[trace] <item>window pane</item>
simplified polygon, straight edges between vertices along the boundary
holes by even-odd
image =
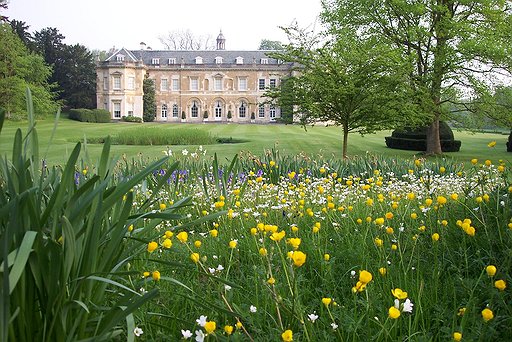
[[[259,79],[259,90],[264,90],[265,88],[265,79]]]

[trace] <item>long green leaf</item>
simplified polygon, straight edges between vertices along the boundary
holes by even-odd
[[[25,269],[26,264],[32,249],[33,244],[38,233],[34,231],[27,231],[24,236],[22,242],[20,246],[17,250],[16,257],[13,264],[12,268],[9,274],[9,292],[11,295],[15,287]]]
[[[54,123],[53,127],[47,147],[43,156],[43,159],[46,159],[51,146],[52,146],[53,139],[57,128],[59,119],[60,119],[61,109],[59,108],[56,114]]]

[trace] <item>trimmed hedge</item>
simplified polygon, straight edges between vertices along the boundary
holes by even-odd
[[[507,147],[507,152],[512,152],[512,131],[511,131],[509,136],[508,138],[508,142],[506,143]]]
[[[394,130],[391,137],[385,137],[387,147],[397,149],[419,151],[426,151],[427,147],[427,131],[428,127],[419,127],[421,128],[411,129],[406,128],[403,130]],[[454,140],[453,132],[446,122],[440,121],[439,124],[441,146],[442,152],[459,152],[461,145],[461,141]]]
[[[85,109],[81,108],[79,109],[71,109],[69,112],[69,119],[75,120],[83,122],[102,123],[107,123],[111,122],[111,116],[110,112],[104,109]]]
[[[427,131],[428,127],[427,126],[423,127],[419,127],[414,129],[407,127],[402,130],[396,130],[392,132],[392,137],[396,138],[415,139],[426,139],[427,135]],[[439,121],[440,140],[454,140],[454,136],[453,132],[447,123],[443,121]]]
[[[387,147],[397,149],[419,151],[426,151],[427,145],[426,139],[412,139],[389,137],[385,137]],[[443,152],[459,152],[461,145],[461,141],[457,140],[441,140],[441,148]]]

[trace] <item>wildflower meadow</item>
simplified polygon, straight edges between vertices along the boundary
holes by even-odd
[[[207,148],[200,145],[195,151],[165,151],[157,162],[141,159],[110,159],[108,139],[99,162],[77,158],[82,147],[79,143],[65,166],[49,166],[40,161],[35,125],[24,138],[17,133],[11,158],[2,158],[0,183],[1,271],[3,284],[1,328],[3,340],[73,341],[123,340],[214,341],[471,341],[482,340],[505,341],[512,337],[512,185],[509,161],[497,160],[393,159],[368,154],[342,161],[303,155],[283,156],[276,149],[258,155],[235,155],[230,161],[206,160]]]

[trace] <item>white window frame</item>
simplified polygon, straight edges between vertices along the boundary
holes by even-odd
[[[121,102],[119,101],[114,101],[112,102],[113,108],[113,115],[114,119],[120,119],[121,117]]]
[[[179,91],[180,89],[180,87],[179,78],[172,78],[172,91]]]
[[[236,64],[241,65],[239,64],[244,64],[244,58],[240,56],[238,57],[236,57]]]
[[[127,85],[127,89],[132,90],[136,89],[135,88],[135,77],[131,76],[128,77]]]
[[[221,120],[222,118],[223,109],[223,105],[222,101],[218,100],[216,100],[215,103],[214,112],[214,116],[215,120]]]
[[[119,55],[116,55],[116,61],[119,62],[123,62],[125,57],[125,56],[121,54],[117,54]]]
[[[199,89],[199,82],[198,77],[190,77],[190,90],[193,91],[198,91]]]
[[[215,58],[215,64],[222,64],[223,62],[223,57],[219,56],[218,56],[216,57]]]
[[[259,104],[258,111],[258,117],[261,118],[265,118],[265,105],[263,104]]]
[[[171,65],[176,64],[176,58],[169,58],[168,60],[168,64]]]
[[[160,90],[163,91],[167,91],[168,89],[168,79],[166,78],[162,78],[160,84]]]
[[[167,118],[167,116],[168,108],[166,104],[162,104],[161,109],[161,118]]]
[[[121,75],[113,75],[113,90],[121,90]]]
[[[277,79],[273,78],[272,77],[269,81],[269,87],[271,88],[275,88],[277,85]]]
[[[222,91],[223,89],[223,79],[220,77],[215,77],[214,80],[214,90],[217,91]]]
[[[174,118],[178,118],[179,114],[179,108],[177,104],[173,104],[172,111],[172,117]]]
[[[198,118],[200,107],[197,102],[196,100],[193,100],[190,108],[191,118]]]
[[[203,58],[201,56],[197,56],[195,59],[195,64],[203,64]]]
[[[268,64],[268,58],[261,58],[260,60],[260,64]]]
[[[238,80],[238,90],[241,91],[246,91],[248,90],[247,81],[247,77],[239,77]]]
[[[247,108],[248,110],[247,103],[245,101],[241,101],[239,106],[238,109],[238,117],[241,118],[246,118],[247,116]]]
[[[277,112],[277,108],[273,105],[271,105],[269,109],[269,117],[271,121],[275,121]]]
[[[258,89],[261,90],[265,90],[266,86],[266,80],[264,78],[260,78],[258,81]]]
[[[158,58],[152,58],[152,63],[150,64],[155,65],[159,65],[160,63],[160,59]]]
[[[103,78],[103,88],[104,90],[108,90],[109,86],[108,88],[108,78],[109,77],[105,76]]]

